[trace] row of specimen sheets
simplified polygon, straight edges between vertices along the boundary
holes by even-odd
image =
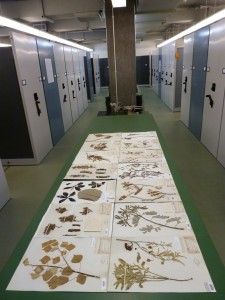
[[[79,151],[54,197],[8,286],[7,290],[53,291],[117,292],[216,292],[197,241],[166,160],[157,135],[155,131],[146,132],[110,133],[90,134]]]

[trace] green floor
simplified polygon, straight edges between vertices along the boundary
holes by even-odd
[[[188,189],[193,201],[224,264],[225,264],[225,240],[224,236],[225,228],[225,219],[224,215],[225,207],[225,170],[199,142],[195,138],[186,128],[180,120],[179,113],[173,113],[161,102],[150,88],[144,87],[142,89],[145,111],[149,111],[153,116],[170,151],[172,158]],[[104,102],[104,96],[108,94],[108,90],[104,89],[99,97],[95,99],[95,102],[90,104],[86,111],[42,162],[39,166],[18,167],[10,167],[6,170],[6,174],[12,198],[0,212],[0,270],[4,265],[36,213],[43,200],[71,154],[75,144],[79,148],[83,141],[81,137],[96,116],[97,112],[105,109]],[[99,124],[103,123],[105,117],[97,117],[100,119]],[[135,124],[132,124],[131,131],[135,129]],[[105,128],[101,127],[101,131]]]

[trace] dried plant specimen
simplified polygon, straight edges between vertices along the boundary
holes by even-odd
[[[49,223],[45,228],[43,233],[45,234],[43,235],[49,235],[53,230],[54,232],[55,228],[59,228],[59,227],[55,225],[57,224],[51,224]]]
[[[181,217],[171,217],[171,215],[162,215],[155,211],[148,210],[148,207],[144,206],[134,205],[126,205],[124,209],[121,207],[117,214],[116,214],[114,218],[118,220],[117,224],[121,226],[130,227],[136,227],[139,225],[139,221],[141,220],[145,222],[147,224],[143,227],[138,229],[141,231],[145,234],[145,233],[153,231],[157,232],[161,230],[161,228],[167,228],[175,230],[184,230],[184,228],[178,226],[181,222]],[[173,225],[170,224],[172,223]]]
[[[110,163],[110,160],[103,157],[99,155],[97,155],[85,154],[87,155],[87,159],[93,161],[91,162],[102,161],[109,161]]]
[[[96,201],[99,200],[102,194],[102,191],[97,189],[85,189],[85,190],[78,192],[78,197],[79,199],[83,199],[92,201]]]
[[[103,143],[94,144],[92,144],[89,146],[95,150],[104,150],[108,148],[107,143],[106,142],[101,142]]]
[[[89,214],[89,213],[93,212],[90,208],[86,207],[83,207],[83,211],[81,212],[80,213],[80,214],[85,215]]]
[[[172,243],[166,243],[162,241],[160,243],[152,241],[138,241],[132,240],[116,239],[119,241],[124,242],[124,248],[128,251],[132,251],[133,249],[138,250],[145,253],[149,257],[146,262],[150,262],[157,258],[163,265],[165,262],[172,261],[184,265],[184,262],[185,256],[181,255],[180,251],[175,251],[171,250],[172,246]]]
[[[133,285],[138,284],[139,288],[143,288],[145,283],[147,282],[166,281],[172,281],[181,282],[193,280],[193,278],[178,278],[168,277],[151,270],[150,266],[145,266],[146,262],[143,260],[141,263],[141,257],[142,256],[138,255],[135,263],[131,264],[128,263],[124,260],[119,258],[118,261],[118,265],[114,264],[114,270],[113,274],[115,275],[116,282],[114,283],[115,289],[119,288],[122,290],[129,290]]]
[[[50,240],[42,244],[43,251],[48,246],[54,244],[54,248],[52,248],[51,252],[52,258],[50,255],[46,255],[39,259],[40,263],[38,265],[37,263],[33,264],[31,263],[29,258],[25,258],[23,261],[23,266],[32,268],[30,275],[33,280],[42,279],[48,286],[51,291],[57,288],[62,285],[66,285],[68,282],[72,281],[76,282],[81,285],[84,285],[89,277],[93,278],[100,279],[100,276],[80,271],[80,267],[85,257],[78,252],[73,254],[69,260],[68,258],[70,252],[76,250],[76,245],[71,243],[65,242],[60,243],[56,240]]]
[[[56,211],[61,214],[62,214],[66,211],[68,210],[64,207],[58,207],[60,208],[56,208]]]
[[[68,216],[64,216],[59,218],[60,222],[64,223],[67,222],[72,222],[76,221],[76,218],[78,218],[74,215],[70,215]]]

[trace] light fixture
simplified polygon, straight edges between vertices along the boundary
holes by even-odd
[[[167,44],[172,42],[185,36],[206,26],[211,24],[221,19],[225,18],[225,9],[222,10],[205,19],[187,29],[183,31],[169,39],[156,46],[158,47],[162,47]]]
[[[93,49],[85,47],[76,43],[69,41],[48,33],[34,28],[19,22],[15,21],[11,19],[0,16],[0,26],[4,26],[9,28],[12,29],[29,34],[40,37],[56,42],[63,44],[83,50],[90,52],[94,50]]]
[[[11,45],[9,44],[4,43],[0,43],[0,48],[5,47],[11,47]]]
[[[111,0],[112,2],[112,6],[115,8],[122,7],[126,7],[126,0]]]

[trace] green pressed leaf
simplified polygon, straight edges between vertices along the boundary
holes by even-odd
[[[137,262],[138,264],[141,258],[139,251],[137,254],[137,259],[136,257]]]

